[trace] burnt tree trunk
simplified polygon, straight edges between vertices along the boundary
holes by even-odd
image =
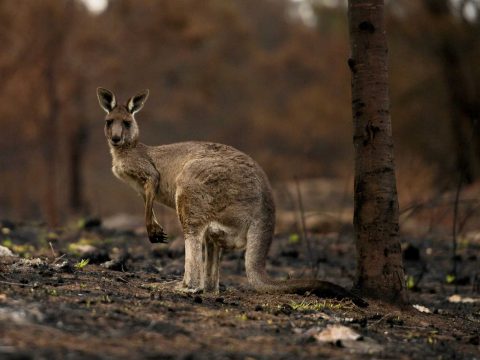
[[[350,0],[348,4],[351,56],[348,62],[352,75],[352,102],[354,133],[353,139],[355,152],[354,219],[354,227],[357,250],[357,273],[354,287],[363,296],[396,303],[406,303],[407,299],[399,234],[399,216],[394,161],[388,85],[387,46],[384,16],[384,0]]]
[[[70,182],[69,197],[70,207],[73,212],[77,214],[81,213],[85,210],[85,206],[83,192],[83,175],[82,168],[85,151],[85,147],[87,140],[87,130],[85,125],[79,123],[79,126],[73,133],[71,137],[68,152],[69,150],[69,164]]]
[[[84,194],[84,160],[86,153],[86,148],[89,137],[89,132],[88,123],[80,116],[76,116],[72,115],[72,120],[68,127],[68,142],[67,146],[68,158],[68,169],[69,187],[68,192],[70,211],[76,215],[86,215],[88,210]],[[72,97],[76,99],[73,105],[75,114],[81,114],[85,108],[85,94],[82,85],[87,80],[80,76],[71,76],[74,80],[75,84],[71,91]]]
[[[54,227],[58,226],[60,218],[58,190],[59,180],[58,164],[59,160],[59,119],[61,108],[61,98],[60,83],[62,80],[63,64],[66,41],[68,33],[71,29],[71,19],[75,4],[72,0],[62,2],[62,6],[56,7],[52,4],[47,3],[39,8],[41,11],[40,16],[50,23],[48,38],[45,43],[44,47],[45,57],[45,68],[44,72],[45,80],[45,95],[48,108],[48,113],[44,121],[43,137],[42,138],[44,150],[46,178],[45,185],[45,213],[47,222],[50,227]]]
[[[48,116],[45,122],[43,132],[44,150],[46,173],[45,203],[46,219],[49,226],[54,227],[58,226],[59,218],[57,192],[57,180],[58,176],[57,171],[58,132],[58,118],[60,106],[56,87],[55,66],[53,60],[47,66],[45,73],[48,105]]]
[[[461,180],[468,184],[473,183],[479,176],[480,131],[477,124],[480,114],[480,105],[478,93],[478,88],[473,71],[474,67],[468,60],[473,56],[467,53],[473,40],[471,34],[476,32],[470,28],[471,24],[459,22],[453,13],[447,0],[424,0],[424,4],[431,18],[434,32],[437,40],[434,44],[435,54],[438,58],[441,65],[446,88],[450,103],[452,144],[454,148],[456,169]]]

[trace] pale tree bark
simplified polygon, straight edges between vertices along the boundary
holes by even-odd
[[[398,203],[396,185],[388,85],[387,47],[384,16],[384,0],[348,0],[351,57],[348,62],[352,75],[352,107],[353,113],[355,161],[354,210],[354,226],[357,250],[357,269],[355,289],[363,296],[396,303],[407,303],[401,247],[399,238]]]

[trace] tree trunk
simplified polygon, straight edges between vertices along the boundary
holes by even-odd
[[[442,68],[445,83],[450,102],[451,123],[451,130],[456,169],[463,182],[471,185],[479,175],[479,163],[480,135],[478,123],[480,111],[480,103],[478,99],[478,92],[472,67],[468,61],[469,56],[464,53],[472,40],[470,33],[467,29],[470,25],[459,22],[449,7],[449,0],[424,0],[424,4],[432,20],[433,30],[438,40],[434,48]]]
[[[45,165],[46,175],[45,202],[45,210],[47,223],[50,227],[54,227],[58,226],[60,218],[59,214],[58,181],[59,125],[59,118],[61,107],[61,97],[59,84],[61,81],[62,65],[66,42],[66,38],[71,28],[72,16],[75,3],[70,0],[62,3],[64,8],[60,10],[55,7],[53,3],[40,8],[42,13],[39,15],[51,24],[50,28],[49,37],[44,47],[45,67],[45,81],[46,99],[48,106],[48,115],[44,123],[44,134],[42,139],[44,143]]]
[[[83,160],[85,153],[85,147],[88,136],[88,131],[86,125],[79,121],[78,126],[70,136],[69,145],[69,165],[70,181],[69,198],[71,210],[76,214],[80,214],[84,212],[85,206],[83,191],[84,188],[83,183]]]
[[[355,168],[354,203],[354,226],[357,250],[357,270],[355,288],[363,296],[400,304],[407,302],[401,249],[399,237],[398,208],[391,124],[389,106],[387,51],[384,15],[384,0],[348,0],[351,57],[348,62],[352,73],[352,103],[354,130]]]
[[[45,200],[45,210],[47,223],[51,228],[58,226],[59,222],[59,218],[57,192],[57,162],[58,140],[58,125],[59,103],[56,88],[56,79],[53,61],[48,64],[45,72],[49,111],[48,117],[45,121],[43,132],[46,177]]]

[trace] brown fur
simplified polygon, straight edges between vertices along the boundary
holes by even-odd
[[[153,243],[166,241],[165,233],[155,218],[152,201],[157,201],[176,209],[185,236],[185,270],[183,286],[190,291],[218,292],[220,255],[223,249],[246,249],[246,270],[248,281],[257,291],[273,293],[303,293],[309,291],[321,296],[351,298],[360,305],[365,305],[365,302],[339,286],[328,282],[313,280],[276,281],[269,278],[265,270],[265,263],[273,236],[275,221],[275,208],[270,185],[265,174],[258,164],[247,155],[227,145],[203,142],[185,142],[153,147],[138,142],[138,127],[133,114],[141,109],[148,95],[147,90],[131,98],[126,105],[117,105],[114,94],[105,89],[98,88],[97,93],[101,107],[107,112],[106,118],[105,133],[109,143],[113,160],[112,169],[116,176],[129,184],[142,195],[145,203],[145,219],[148,236]],[[116,136],[117,144],[112,141]]]

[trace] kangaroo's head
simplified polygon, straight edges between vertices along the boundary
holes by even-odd
[[[96,89],[100,107],[106,112],[104,132],[110,146],[114,148],[128,147],[135,146],[138,140],[139,134],[138,126],[134,117],[135,113],[141,110],[148,97],[149,91],[145,90],[130,98],[125,105],[118,104],[115,95],[109,90],[100,87]]]

